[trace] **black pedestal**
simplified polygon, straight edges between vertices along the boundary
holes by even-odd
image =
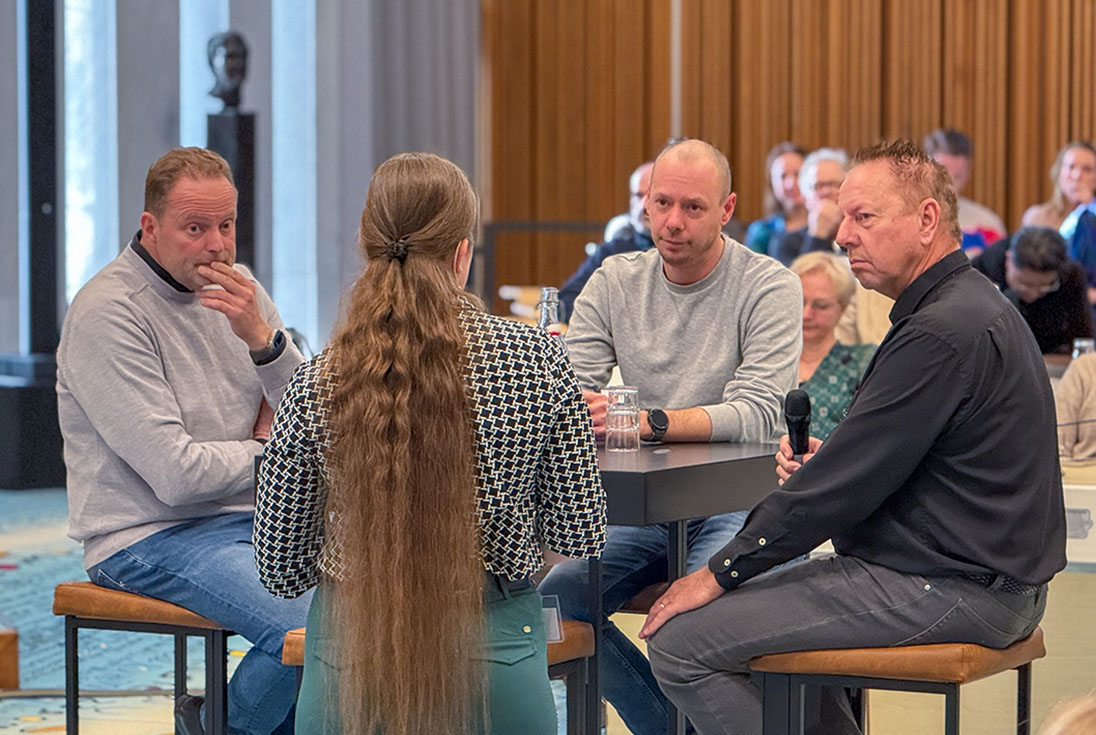
[[[55,388],[56,364],[53,355],[0,355],[0,488],[13,489],[64,486],[65,480],[61,435],[59,429]]]
[[[207,147],[224,157],[230,166],[238,193],[236,232],[236,260],[254,268],[255,264],[254,223],[254,144],[255,114],[227,111],[207,116]]]

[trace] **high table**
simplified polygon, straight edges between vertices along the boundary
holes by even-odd
[[[599,462],[603,485],[606,492],[608,521],[612,524],[636,526],[669,523],[668,576],[670,581],[684,575],[686,560],[686,524],[690,519],[750,508],[776,486],[774,456],[779,445],[766,443],[686,443],[644,444],[637,453],[609,452],[599,447]],[[590,662],[586,706],[588,735],[597,734],[600,705],[597,658],[601,644],[601,627],[595,624],[595,654]],[[590,611],[601,610],[601,580],[600,563],[591,561],[589,578]],[[684,732],[684,719],[671,707],[667,731],[672,735]]]

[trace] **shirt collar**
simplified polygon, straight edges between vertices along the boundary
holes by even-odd
[[[899,296],[890,312],[890,320],[892,324],[913,313],[924,298],[942,282],[959,270],[971,268],[969,257],[960,249],[956,249],[939,260],[914,280]]]
[[[179,292],[184,293],[192,293],[192,290],[180,283],[172,277],[170,273],[159,264],[141,243],[142,232],[139,230],[133,238],[130,244],[132,248],[158,276],[174,289]]]

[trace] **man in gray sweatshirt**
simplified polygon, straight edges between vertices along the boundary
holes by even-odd
[[[598,392],[608,383],[613,366],[619,366],[624,384],[639,386],[642,439],[651,441],[769,441],[779,434],[783,395],[795,385],[801,341],[802,294],[798,277],[768,256],[758,254],[720,233],[736,205],[727,160],[717,149],[700,140],[686,140],[667,147],[655,162],[647,203],[655,249],[609,257],[592,276],[576,302],[567,338],[570,357],[590,408],[596,435],[604,434],[605,397]],[[554,567],[540,587],[543,593],[559,595],[564,616],[601,624],[604,630],[600,669],[600,689],[635,735],[666,732],[667,700],[658,687],[645,657],[607,617],[647,585],[666,580],[667,526],[610,527],[602,562],[604,593],[602,614],[596,618],[586,607],[586,563],[568,562]],[[687,569],[698,569],[744,525],[746,511],[689,522]]]
[[[292,732],[295,673],[279,663],[284,632],[305,625],[310,596],[287,601],[270,596],[258,581],[251,542],[254,501],[253,465],[269,432],[273,410],[302,356],[287,337],[273,302],[244,266],[234,264],[236,192],[228,164],[217,154],[198,148],[180,148],[163,155],[148,171],[141,228],[129,245],[78,292],[67,313],[58,350],[57,394],[66,465],[71,537],[83,543],[86,570],[96,584],[174,602],[232,629],[254,644],[237,668],[228,688],[230,733]],[[189,697],[176,702],[177,732],[201,733],[201,698]]]

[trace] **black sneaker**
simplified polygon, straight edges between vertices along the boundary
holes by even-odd
[[[183,694],[175,701],[174,710],[175,731],[180,735],[204,735],[204,729],[201,722],[201,708],[204,703],[204,698],[198,696]]]

